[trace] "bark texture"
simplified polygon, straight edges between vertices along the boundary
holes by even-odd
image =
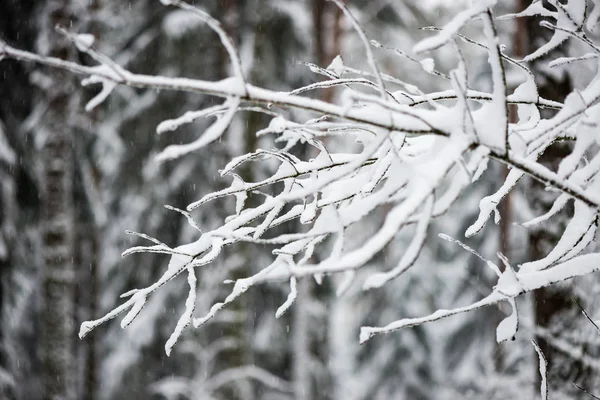
[[[62,70],[46,71],[48,80],[42,82],[43,95],[48,105],[48,109],[40,124],[38,133],[42,143],[41,153],[42,169],[41,173],[42,193],[41,200],[42,222],[42,248],[44,263],[42,286],[43,295],[42,304],[42,343],[41,350],[44,400],[69,400],[75,398],[74,343],[74,287],[75,275],[73,263],[74,223],[73,192],[73,135],[70,121],[71,111],[77,102],[73,77]],[[72,26],[73,20],[72,6],[68,0],[51,0],[46,3],[42,13],[41,30],[38,42],[38,51],[45,55],[68,59],[72,57],[73,49],[71,44],[54,31],[54,26],[58,24],[68,27]]]

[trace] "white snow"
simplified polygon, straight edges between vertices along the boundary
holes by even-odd
[[[162,134],[169,131],[173,131],[177,129],[182,125],[191,123],[201,118],[210,116],[216,114],[216,113],[225,109],[225,105],[219,105],[217,106],[209,107],[209,108],[197,111],[188,111],[178,118],[166,120],[162,122],[157,126],[156,131],[157,134]]]
[[[158,162],[163,162],[177,158],[194,151],[198,150],[215,141],[222,136],[236,113],[240,103],[240,99],[236,97],[230,99],[224,104],[228,109],[222,117],[218,118],[216,122],[207,129],[202,136],[195,141],[184,145],[170,145],[155,157]]]
[[[539,371],[541,379],[540,381],[541,383],[540,392],[542,400],[547,400],[548,396],[547,368],[547,362],[540,348],[536,342],[532,340],[532,343],[538,356],[539,360]]]
[[[188,33],[198,29],[202,24],[202,20],[196,17],[196,16],[185,10],[175,10],[168,13],[162,21],[162,28],[166,35],[172,38],[177,39],[181,38]]]
[[[75,42],[76,46],[80,51],[85,52],[89,50],[93,45],[95,41],[95,39],[94,35],[90,34],[79,34],[75,35]]]
[[[185,310],[179,319],[174,331],[165,344],[165,351],[168,357],[170,355],[173,347],[177,342],[183,332],[184,328],[190,324],[192,320],[192,315],[195,308],[196,296],[196,284],[197,280],[193,266],[187,266],[188,276],[189,293],[185,305]]]
[[[420,61],[422,67],[426,72],[431,73],[434,71],[435,67],[435,62],[433,58],[426,58]]]
[[[342,57],[339,55],[337,55],[326,69],[329,70],[339,77],[343,75],[345,71],[345,68]]]

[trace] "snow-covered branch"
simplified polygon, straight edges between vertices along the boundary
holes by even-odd
[[[365,290],[378,288],[398,277],[415,264],[427,238],[431,220],[447,212],[462,192],[486,170],[490,158],[510,166],[511,172],[498,192],[480,200],[480,218],[465,232],[469,236],[478,233],[493,214],[498,215],[497,205],[526,175],[561,193],[552,210],[531,223],[550,218],[570,200],[575,201],[574,216],[557,246],[546,258],[522,265],[516,271],[508,265],[498,277],[498,282],[487,297],[470,305],[449,310],[439,310],[426,317],[403,319],[382,327],[365,327],[361,332],[361,343],[374,335],[433,321],[507,300],[514,310],[498,327],[497,337],[500,342],[514,335],[518,325],[515,296],[561,281],[593,272],[600,268],[600,254],[583,254],[597,229],[600,204],[600,160],[597,127],[600,122],[600,79],[593,80],[585,89],[571,93],[563,103],[540,98],[533,75],[522,62],[506,57],[491,15],[496,1],[481,1],[457,15],[451,22],[415,46],[414,52],[420,54],[453,44],[457,50],[457,69],[441,74],[449,79],[447,90],[429,93],[381,72],[363,28],[342,1],[333,0],[349,18],[363,43],[371,73],[343,65],[340,58],[327,69],[317,66],[310,68],[329,78],[286,93],[252,85],[245,78],[241,61],[231,39],[220,24],[201,10],[178,0],[161,0],[197,15],[217,33],[231,60],[233,76],[217,82],[186,78],[143,75],[127,70],[96,50],[90,36],[73,34],[59,28],[81,50],[91,55],[98,65],[92,67],[20,50],[0,41],[0,58],[11,58],[63,69],[85,77],[83,84],[103,84],[103,89],[88,105],[88,110],[98,106],[119,85],[141,88],[194,92],[226,99],[222,104],[187,113],[159,124],[156,133],[163,133],[208,116],[218,119],[193,143],[168,146],[158,157],[158,161],[172,160],[203,148],[222,137],[240,109],[275,115],[269,126],[255,133],[259,136],[272,135],[281,147],[237,156],[220,173],[233,179],[230,187],[211,193],[188,205],[186,211],[177,209],[201,235],[197,241],[172,248],[150,237],[142,237],[154,242],[153,246],[135,247],[123,253],[155,252],[171,254],[171,259],[162,277],[152,285],[125,293],[126,301],[100,319],[82,323],[80,337],[106,321],[127,312],[121,326],[127,326],[143,308],[149,295],[187,270],[189,289],[185,310],[165,348],[168,354],[189,322],[199,327],[259,282],[284,280],[290,284],[290,296],[277,312],[280,317],[297,298],[297,280],[343,273],[345,277],[337,292],[343,293],[356,277],[355,273],[383,251],[401,230],[415,226],[413,239],[393,270],[377,272],[362,283]],[[232,292],[201,318],[193,318],[196,286],[195,268],[212,263],[225,246],[246,242],[275,245],[273,262],[252,275],[234,282]],[[581,31],[586,19],[577,5],[583,0],[572,1],[551,11],[536,3],[521,15],[544,15],[556,19],[553,39],[526,59],[534,59],[570,38],[589,40]],[[491,72],[490,81],[491,93],[470,89],[466,64],[459,45],[472,46],[486,51]],[[201,232],[191,213],[211,200],[234,195],[236,208],[220,227]],[[382,225],[353,248],[344,249],[346,229],[363,223],[369,214],[384,207],[389,210]],[[540,155],[557,141],[569,138],[575,143],[573,151],[555,172],[539,162]],[[268,177],[255,182],[245,182],[235,171],[246,163],[257,160],[279,165]],[[459,30],[476,19],[482,19],[485,45],[462,35]],[[338,102],[327,102],[306,96],[316,89],[345,88]],[[308,228],[285,235],[272,228],[295,219]],[[333,242],[330,253],[315,263],[312,257],[316,247]],[[341,136],[359,144],[342,149],[324,138]],[[508,90],[507,73],[523,76],[523,82],[512,92]],[[304,142],[315,148],[312,159],[296,149]],[[518,108],[518,122],[509,123],[508,110],[511,103]],[[261,193],[262,199],[251,206],[245,202],[251,193]],[[556,109],[555,115],[543,118],[540,108]],[[426,72],[432,70],[431,60],[421,62]],[[306,111],[296,115],[289,109]],[[270,379],[257,374],[254,379]]]

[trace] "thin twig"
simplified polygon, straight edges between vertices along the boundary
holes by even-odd
[[[586,318],[596,329],[600,334],[600,328],[596,323],[588,314],[581,304],[577,298],[574,298],[574,300]]]
[[[583,388],[574,382],[573,383],[573,384],[576,388],[585,393],[589,396],[595,399],[600,400],[600,397],[597,396],[593,394],[587,390]]]
[[[382,78],[380,70],[375,59],[372,51],[367,37],[363,28],[358,21],[343,2],[339,0],[328,0],[334,2],[344,13],[350,20],[353,26],[357,32],[364,45],[368,60],[368,62],[374,73],[376,77],[379,86],[381,98],[384,99],[387,97],[384,82]]]

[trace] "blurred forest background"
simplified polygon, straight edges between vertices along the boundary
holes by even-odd
[[[260,148],[273,147],[272,138],[257,138],[254,133],[268,124],[270,117],[256,113],[239,113],[223,140],[175,162],[158,164],[153,157],[169,143],[189,142],[208,126],[201,121],[160,136],[154,130],[161,121],[210,104],[215,99],[194,93],[149,91],[120,86],[104,105],[87,114],[83,106],[98,89],[80,89],[76,76],[12,61],[0,62],[0,399],[45,399],[50,364],[67,359],[78,399],[266,399],[533,399],[539,386],[538,363],[530,339],[537,338],[549,361],[552,398],[587,398],[571,382],[600,394],[600,348],[597,333],[573,301],[576,297],[593,317],[600,290],[597,277],[585,277],[521,300],[522,325],[515,341],[497,346],[494,333],[503,311],[486,309],[388,335],[358,346],[358,327],[466,304],[484,295],[494,279],[472,254],[436,236],[439,231],[459,239],[477,216],[479,199],[497,189],[506,171],[498,165],[465,194],[453,211],[436,221],[422,256],[410,273],[380,289],[364,293],[356,284],[341,298],[325,280],[321,285],[306,279],[299,282],[300,295],[289,312],[277,321],[273,313],[287,296],[287,287],[270,283],[254,289],[200,330],[187,330],[169,358],[163,348],[180,315],[187,292],[182,278],[156,293],[133,324],[123,331],[114,320],[79,341],[76,334],[80,322],[98,317],[119,304],[119,294],[155,281],[166,266],[166,256],[144,254],[121,259],[120,253],[138,240],[124,231],[144,232],[171,245],[192,242],[196,235],[183,216],[163,207],[166,203],[180,208],[226,184],[216,174],[232,157]],[[98,48],[131,70],[142,73],[216,80],[228,76],[229,61],[215,34],[193,15],[161,5],[157,0],[1,0],[0,5],[0,37],[13,46],[74,59],[91,66],[92,61],[62,40],[52,27],[57,23],[96,35]],[[192,2],[222,22],[238,46],[249,82],[284,92],[320,79],[304,62],[326,67],[340,53],[347,67],[362,68],[366,60],[357,36],[336,6],[324,0],[201,0]],[[384,72],[429,90],[449,88],[448,80],[424,73],[421,63],[411,61],[393,49],[409,52],[415,42],[429,34],[419,27],[441,26],[462,7],[462,1],[384,0],[347,0],[369,37],[389,47],[376,50]],[[544,255],[562,230],[559,223],[529,232],[515,223],[552,203],[553,195],[531,183],[512,194],[503,207],[503,219],[466,243],[491,260],[499,250],[515,263]],[[201,313],[228,294],[223,279],[248,275],[254,264],[267,264],[271,249],[254,245],[238,245],[228,249],[211,267],[199,270],[197,312]],[[520,58],[534,50],[546,34],[535,20],[497,22],[508,53]],[[558,100],[595,71],[578,68],[576,75],[559,68],[548,70],[540,60],[536,66],[542,96]],[[473,74],[469,77],[473,88],[489,86],[487,54],[476,46],[463,46]],[[233,204],[225,199],[193,214],[201,227],[217,227]],[[406,247],[406,238],[399,236],[393,246],[359,273],[388,269]],[[445,71],[457,60],[451,51],[437,53],[436,70]],[[497,14],[524,9],[528,0],[502,1]],[[265,177],[263,162],[243,169],[246,181]],[[381,211],[359,229],[374,229],[384,217]],[[72,272],[63,276],[47,273],[59,262]],[[558,146],[546,156],[550,164],[565,151]],[[340,94],[331,89],[317,94],[327,101]],[[56,159],[67,163],[55,170]]]

